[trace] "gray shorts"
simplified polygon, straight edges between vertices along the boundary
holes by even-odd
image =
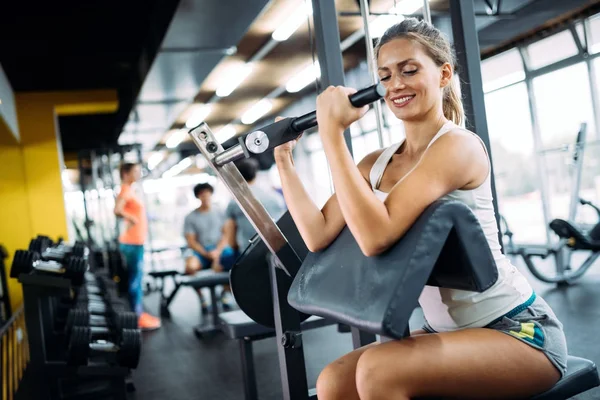
[[[484,327],[485,328],[497,330],[516,338],[529,345],[542,351],[561,373],[561,377],[566,374],[567,362],[567,346],[562,324],[558,319],[551,308],[545,301],[545,300],[534,293],[527,302],[513,310]],[[436,333],[426,322],[422,329],[429,333]]]

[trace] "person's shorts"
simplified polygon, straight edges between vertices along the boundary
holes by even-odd
[[[539,297],[534,293],[530,299],[522,305],[517,307],[513,310],[484,327],[485,328],[497,330],[504,333],[512,336],[533,347],[542,351],[560,372],[562,377],[566,374],[568,351],[562,323],[558,319],[551,308],[543,298]],[[427,323],[421,328],[428,333],[437,333]]]
[[[232,248],[228,246],[223,249],[221,254],[220,261],[224,271],[230,271],[234,264],[238,256],[237,251]],[[211,260],[208,259],[192,249],[189,248],[184,251],[184,259],[193,256],[199,259],[203,269],[207,269],[211,268],[212,264]],[[215,246],[208,246],[204,248],[208,251],[211,251],[215,249]]]

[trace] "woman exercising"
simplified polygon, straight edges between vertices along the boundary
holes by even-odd
[[[356,166],[344,142],[343,132],[369,109],[355,109],[347,99],[355,90],[342,87],[329,87],[317,98],[317,116],[319,131],[331,171],[336,192],[320,211],[312,202],[295,171],[292,156],[295,140],[274,149],[287,206],[308,248],[314,252],[326,248],[347,224],[365,256],[376,256],[397,242],[430,204],[441,198],[463,201],[478,219],[494,256],[499,274],[497,282],[483,293],[425,286],[419,301],[427,321],[424,327],[403,340],[372,344],[356,350],[328,365],[321,373],[316,384],[319,400],[384,399],[400,400],[431,396],[478,399],[526,398],[551,388],[566,372],[567,347],[562,325],[546,302],[535,293],[526,279],[501,252],[491,193],[491,164],[484,145],[477,135],[460,127],[464,118],[463,109],[453,76],[455,61],[451,46],[441,32],[428,23],[408,18],[387,30],[376,47],[376,58],[380,80],[388,90],[384,100],[396,117],[403,121],[406,138],[391,147],[369,154]]]

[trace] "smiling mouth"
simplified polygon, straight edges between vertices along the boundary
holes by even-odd
[[[405,96],[392,100],[393,104],[398,107],[402,107],[409,103],[415,96],[416,95],[411,95],[409,96]]]

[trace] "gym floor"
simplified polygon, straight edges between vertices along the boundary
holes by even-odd
[[[210,399],[231,400],[243,400],[243,391],[240,360],[237,344],[220,334],[208,339],[200,340],[194,335],[193,327],[200,322],[199,305],[196,294],[190,289],[184,288],[178,294],[171,306],[172,319],[163,319],[163,327],[157,331],[145,333],[141,362],[133,377],[137,391],[130,395],[130,399],[145,400],[163,399],[186,400]],[[539,282],[518,262],[514,262],[523,269],[535,289],[553,308],[565,327],[570,355],[587,357],[600,366],[600,349],[597,338],[600,327],[600,269],[597,264],[581,279],[571,286],[562,288]],[[306,332],[303,337],[305,341],[308,381],[310,387],[314,387],[319,372],[328,363],[352,349],[350,334],[338,333],[335,325]],[[274,337],[253,343],[259,396],[261,400],[281,400],[281,391],[277,356]],[[158,313],[158,293],[152,293],[145,298],[146,309],[153,313]],[[35,383],[26,379],[22,383],[17,399],[31,399],[27,392]],[[579,400],[600,399],[600,387],[573,398]],[[410,324],[413,329],[420,326],[422,321],[421,311],[417,309]]]
[[[137,391],[131,398],[148,400],[165,398],[181,400],[204,399],[238,400],[243,399],[243,391],[240,361],[237,343],[219,335],[207,340],[198,340],[193,333],[193,326],[199,323],[199,312],[197,296],[189,289],[183,289],[171,306],[172,320],[163,320],[163,329],[145,334],[142,358],[139,366],[134,375]],[[571,286],[562,288],[538,282],[518,261],[514,262],[525,271],[537,293],[546,299],[565,326],[570,354],[588,358],[600,365],[600,349],[597,338],[600,327],[600,269],[597,264],[581,279]],[[328,363],[352,349],[350,334],[338,333],[335,325],[306,332],[304,336],[306,353],[308,381],[310,387],[314,387],[319,372]],[[277,354],[275,348],[275,338],[255,342],[254,347],[259,396],[261,400],[281,399],[281,393]],[[153,313],[158,311],[158,297],[156,292],[146,297],[146,308]],[[600,399],[600,387],[574,398],[578,400]],[[417,309],[410,324],[413,329],[421,325],[422,317]]]

